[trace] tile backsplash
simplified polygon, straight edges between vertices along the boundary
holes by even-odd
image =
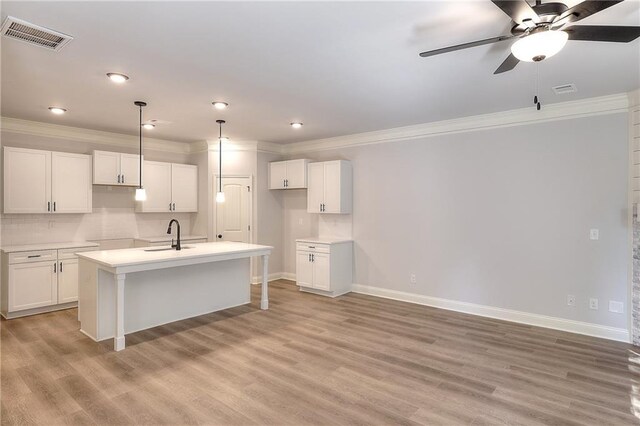
[[[25,214],[4,214],[0,216],[1,246],[87,240],[119,239],[134,238],[140,236],[158,236],[166,232],[168,222],[172,217],[179,220],[184,234],[190,234],[194,213],[135,213],[134,209],[133,192],[130,188],[102,187],[94,186],[93,195],[93,212],[89,214],[43,214],[39,215]]]

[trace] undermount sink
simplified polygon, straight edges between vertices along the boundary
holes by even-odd
[[[175,250],[175,248],[167,247],[161,247],[159,248],[154,248],[144,249],[145,252],[149,252],[166,251]],[[180,248],[183,250],[186,249],[194,248],[190,246],[184,246]]]

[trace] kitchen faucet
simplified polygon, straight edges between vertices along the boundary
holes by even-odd
[[[172,231],[172,224],[175,222],[177,226],[177,240],[176,244],[173,244],[173,237],[171,247],[176,249],[177,251],[181,250],[180,231],[180,225],[177,219],[172,219],[169,223],[168,227],[167,234],[171,235]]]

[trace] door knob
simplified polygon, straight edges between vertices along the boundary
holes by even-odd
[[[223,235],[222,234],[218,234],[217,237],[220,239],[222,239]]]

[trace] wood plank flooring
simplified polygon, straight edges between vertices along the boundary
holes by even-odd
[[[43,424],[157,424],[268,425],[343,424],[374,425],[419,424],[431,425],[498,424],[611,425],[638,424],[640,413],[640,354],[630,345],[355,294],[332,299],[301,293],[290,281],[276,281],[270,287],[270,311],[258,310],[259,286],[253,287],[253,304],[163,326],[126,336],[127,349],[118,353],[111,351],[112,342],[96,344],[79,332],[76,309],[1,322],[1,421],[3,425]]]

